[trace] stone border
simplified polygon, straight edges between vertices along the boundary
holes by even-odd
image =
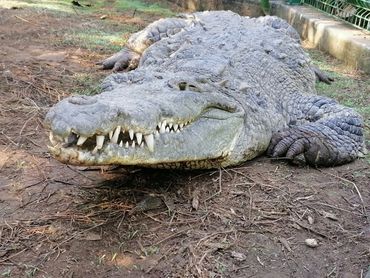
[[[272,14],[276,15],[288,21],[299,33],[303,40],[308,40],[314,47],[324,51],[341,60],[353,68],[361,70],[370,75],[370,32],[360,30],[344,22],[334,19],[334,18],[308,6],[289,6],[279,2],[272,3]]]

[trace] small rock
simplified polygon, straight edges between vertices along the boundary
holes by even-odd
[[[312,225],[314,222],[314,218],[310,216],[308,216],[307,219],[309,224]]]
[[[243,261],[246,260],[247,256],[242,253],[236,252],[237,251],[232,251],[231,253],[231,257],[234,258],[239,261]]]
[[[103,15],[99,18],[102,20],[106,19],[107,17],[107,15]]]
[[[192,193],[192,206],[194,210],[198,210],[199,204],[199,190],[195,189]]]
[[[315,239],[311,239],[309,238],[305,240],[305,244],[310,247],[313,248],[317,247],[318,245],[318,241]]]
[[[327,211],[322,211],[323,218],[324,217],[334,221],[338,221],[338,220],[337,216],[332,213],[326,212]]]

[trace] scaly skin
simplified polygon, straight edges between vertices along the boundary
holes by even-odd
[[[313,165],[336,165],[354,160],[360,153],[364,145],[362,132],[363,126],[361,117],[352,110],[338,104],[333,100],[315,95],[315,79],[331,82],[324,74],[311,66],[309,58],[300,47],[298,34],[284,21],[275,17],[266,17],[251,19],[229,12],[203,12],[172,19],[164,19],[153,23],[141,32],[132,35],[124,49],[101,63],[106,68],[134,70],[128,72],[111,74],[102,85],[104,92],[96,96],[72,96],[60,102],[48,112],[45,122],[51,133],[51,153],[59,160],[65,163],[84,165],[99,165],[116,164],[171,168],[209,168],[239,164],[266,152],[271,156],[302,160]]]

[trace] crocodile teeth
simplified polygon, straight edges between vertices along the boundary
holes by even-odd
[[[120,147],[123,147],[123,142],[122,140],[119,144]]]
[[[178,131],[177,130],[179,126],[178,124],[174,124],[174,128],[173,126],[174,130],[174,131]]]
[[[129,136],[132,141],[134,137],[134,132],[131,128],[129,131]]]
[[[96,138],[96,145],[97,149],[101,149],[103,147],[105,136],[103,135],[97,135]]]
[[[173,123],[169,123],[168,125],[170,130],[173,126]]]
[[[117,144],[119,135],[121,130],[121,126],[117,126],[117,127],[114,132],[113,137],[112,135],[111,142],[112,142],[116,144]]]
[[[125,146],[126,150],[129,146],[129,142],[127,141],[126,141]]]
[[[98,150],[98,146],[95,146],[95,147],[92,152],[92,154],[96,154]]]
[[[113,133],[113,131],[109,131],[109,139],[112,139]]]
[[[83,145],[83,144],[88,138],[84,136],[81,135],[78,140],[77,142],[77,146],[79,146]]]
[[[165,132],[169,133],[170,131],[169,127],[166,127]]]
[[[135,141],[133,141],[131,145],[131,147],[135,148]]]
[[[165,133],[166,129],[164,124],[162,124],[160,128],[160,132],[159,130],[160,133]]]
[[[142,133],[138,133],[134,134],[136,135],[138,145],[140,145],[142,141]]]
[[[154,136],[155,134],[155,138],[159,138],[160,136],[159,132],[157,131],[159,130],[156,130]]]
[[[49,135],[49,139],[52,144],[55,145],[57,144],[57,142],[54,138],[54,136],[52,132],[50,131]]]
[[[145,135],[144,138],[150,152],[153,152],[154,150],[154,138],[153,134],[149,134],[151,135]]]
[[[184,126],[183,122],[182,124],[181,122],[179,126],[180,128],[181,130]]]

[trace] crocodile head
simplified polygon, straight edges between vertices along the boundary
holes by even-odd
[[[217,86],[205,78],[187,78],[185,74],[177,73],[176,77],[162,74],[142,74],[137,71],[111,75],[103,85],[104,92],[95,96],[72,96],[61,101],[48,112],[44,123],[50,130],[50,140],[52,144],[49,148],[54,157],[64,163],[79,165],[103,165],[114,164],[164,168],[210,168],[235,164],[240,153],[239,145],[246,141],[243,137],[244,131],[245,112],[239,102],[222,92],[222,86]]]

